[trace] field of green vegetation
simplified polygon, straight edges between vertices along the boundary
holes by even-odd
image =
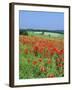
[[[20,33],[19,40],[19,78],[21,79],[25,79],[40,78],[47,78],[62,77],[64,76],[64,34],[59,33],[45,32],[32,32],[34,31],[30,32],[32,31],[28,32],[30,31],[26,32]]]

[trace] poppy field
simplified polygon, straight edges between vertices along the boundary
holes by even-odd
[[[61,36],[56,37],[49,35],[38,35],[34,34],[36,35],[32,34],[34,35],[19,35],[19,78],[22,79],[26,79],[41,78],[47,78],[62,77],[64,76],[64,38]]]

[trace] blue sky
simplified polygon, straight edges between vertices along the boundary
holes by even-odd
[[[64,30],[64,13],[60,12],[50,12],[36,11],[28,11],[20,10],[19,13],[19,28],[22,29],[29,29],[27,28],[32,29],[40,29],[53,30]]]

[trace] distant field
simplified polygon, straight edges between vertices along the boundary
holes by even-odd
[[[52,38],[56,39],[54,38],[63,39],[64,38],[64,34],[58,33],[46,32],[45,31],[43,35],[42,32],[28,32],[28,35],[31,36],[38,36],[44,38],[50,38],[54,39]]]
[[[45,32],[33,32],[33,31],[31,32],[27,31],[27,32],[20,33],[19,40],[19,78],[21,79],[25,79],[40,78],[47,78],[62,77],[64,76],[64,34],[62,33],[63,34],[59,33]]]

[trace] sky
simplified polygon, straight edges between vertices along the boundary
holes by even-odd
[[[64,30],[64,13],[62,12],[51,12],[37,11],[30,11],[20,10],[19,13],[19,28],[22,29],[39,29],[52,30]]]

